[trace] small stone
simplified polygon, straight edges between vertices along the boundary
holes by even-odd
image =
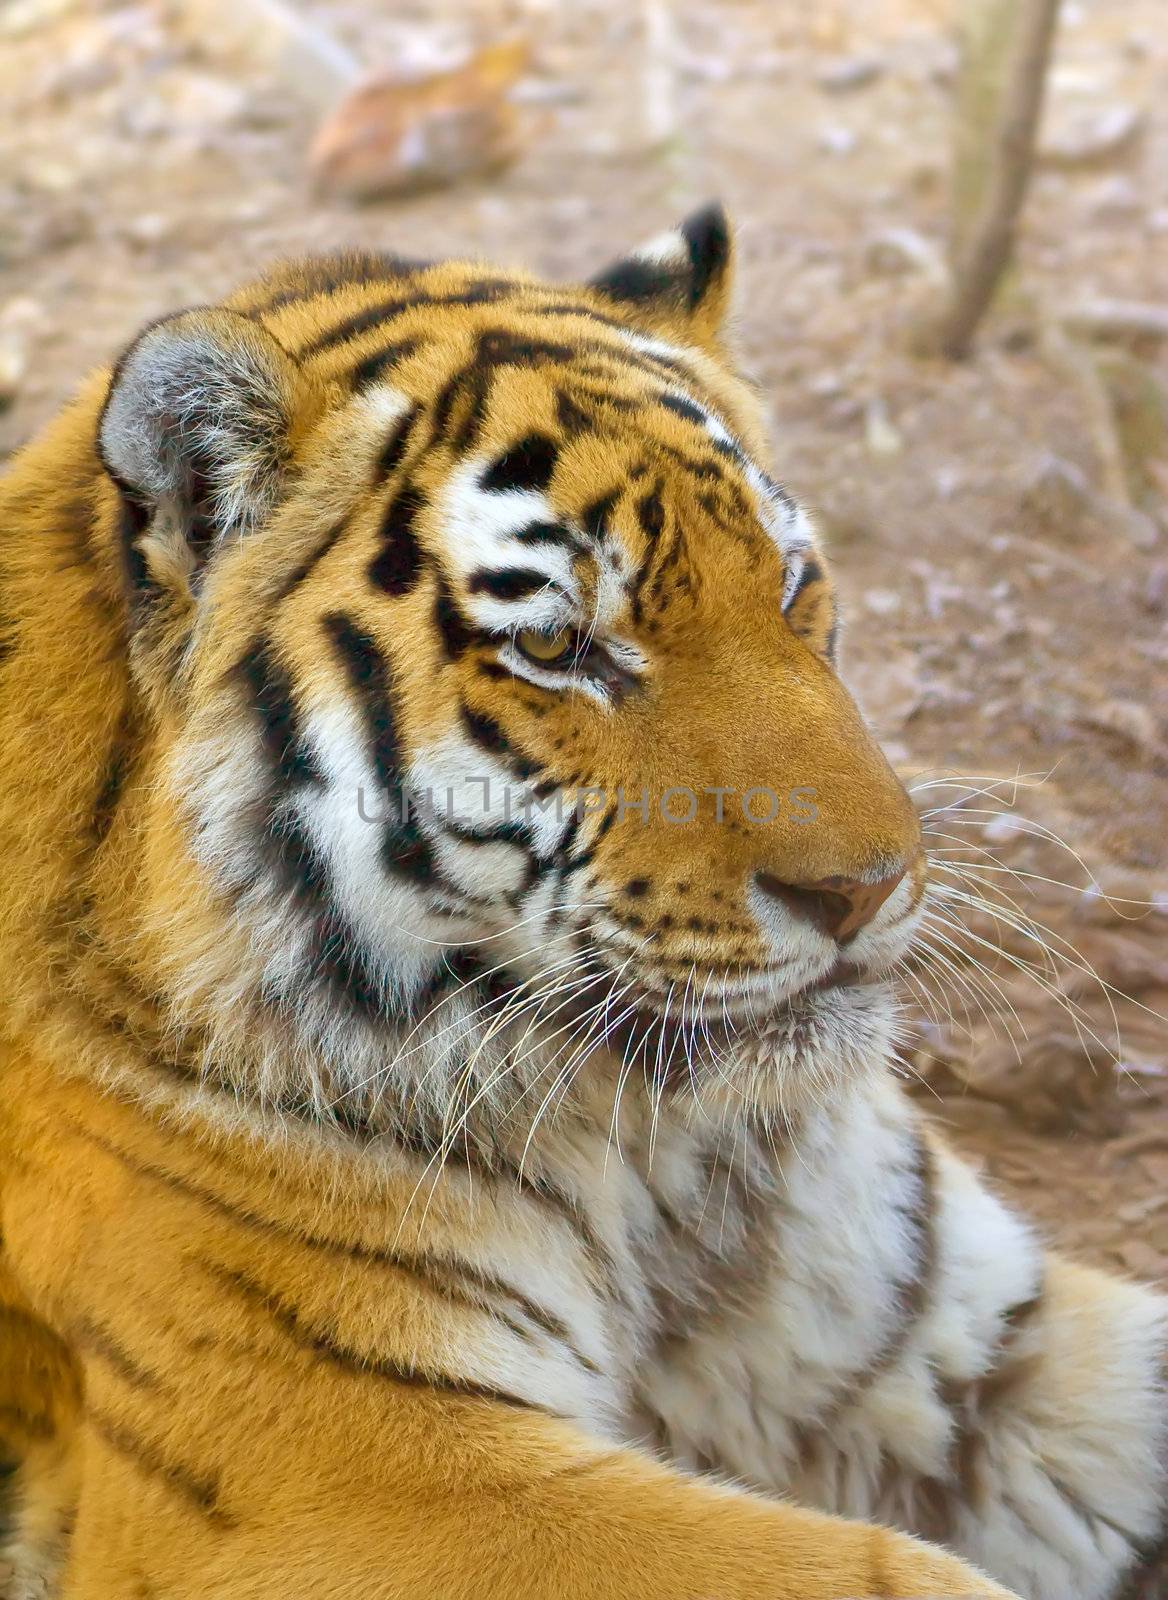
[[[988,843],[997,846],[1018,842],[1026,837],[1029,831],[1026,819],[1007,812],[1003,812],[995,817],[988,819],[981,827],[982,836]]]
[[[1127,152],[1142,137],[1147,121],[1146,114],[1141,108],[1124,104],[1119,104],[1075,123],[1063,130],[1048,137],[1040,146],[1040,158],[1049,165],[1067,168],[1084,167],[1108,162]]]
[[[684,54],[677,63],[679,69],[683,76],[690,81],[723,84],[730,82],[737,74],[735,62],[727,57],[718,55],[703,55],[693,52]]]
[[[936,46],[927,66],[927,77],[939,87],[948,88],[956,81],[960,69],[961,61],[960,52],[955,44],[944,42]]]
[[[829,93],[847,93],[866,87],[879,79],[885,71],[885,63],[878,56],[845,56],[826,62],[816,74],[817,86]]]
[[[942,251],[934,242],[916,230],[908,227],[893,227],[882,231],[870,240],[865,251],[865,263],[872,272],[894,274],[914,270],[939,287],[947,284],[948,274]]]
[[[164,212],[143,213],[130,220],[125,227],[125,234],[130,243],[141,248],[153,248],[162,243],[172,232],[172,221]]]
[[[26,374],[28,364],[27,347],[15,338],[0,336],[0,412],[8,409],[16,400]]]
[[[1159,616],[1168,613],[1168,561],[1155,562],[1148,573],[1143,589],[1141,601],[1145,609],[1153,615]]]
[[[1112,699],[1103,703],[1079,719],[1085,724],[1116,735],[1141,753],[1154,754],[1162,743],[1156,719],[1147,707],[1135,701]]]
[[[829,125],[820,129],[817,138],[817,147],[825,154],[840,156],[852,154],[858,145],[858,136],[854,131],[841,125]]]
[[[35,231],[36,244],[39,249],[49,252],[64,249],[85,239],[92,232],[92,219],[88,211],[81,207],[64,204],[50,208],[42,218]]]
[[[902,608],[902,597],[895,591],[875,588],[866,590],[864,597],[864,605],[866,610],[879,617],[887,617],[897,614]]]
[[[1155,36],[1148,32],[1133,31],[1126,36],[1123,42],[1123,51],[1129,60],[1138,61],[1146,60],[1155,50]]]
[[[75,7],[75,0],[7,0],[6,5],[0,9],[0,35],[18,38],[40,31]]]
[[[839,395],[844,392],[844,384],[838,373],[828,371],[815,374],[807,380],[806,387],[809,393],[821,398],[830,399]]]
[[[904,444],[903,437],[890,419],[885,402],[878,395],[869,402],[865,415],[865,441],[870,454],[879,457],[891,457],[900,453]]]
[[[786,75],[792,71],[796,60],[790,52],[774,49],[758,52],[743,63],[743,77],[775,79]]]
[[[1041,457],[1023,485],[1021,498],[1024,506],[1042,522],[1056,529],[1063,530],[1078,523],[1090,508],[1094,497],[1086,474],[1075,464],[1052,453],[1046,453]]]
[[[1136,507],[1124,506],[1112,506],[1108,513],[1116,531],[1122,534],[1138,549],[1148,550],[1158,546],[1161,536],[1161,529],[1156,518]]]
[[[30,185],[35,189],[55,194],[64,194],[77,186],[79,176],[76,169],[62,162],[50,159],[32,161],[25,166],[24,175]]]
[[[511,99],[517,103],[541,106],[546,105],[575,105],[583,102],[587,97],[585,87],[582,83],[559,79],[532,77],[520,81],[511,92]]]
[[[1113,174],[1099,181],[1091,192],[1088,203],[1091,216],[1100,221],[1118,221],[1135,220],[1142,217],[1145,209],[1144,200],[1139,187],[1125,174]]]

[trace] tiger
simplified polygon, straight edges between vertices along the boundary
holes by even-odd
[[[280,265],[226,298],[154,321],[14,459],[0,489],[0,878],[0,1455],[6,1467],[8,1600],[342,1600],[958,1600],[1127,1600],[1164,1592],[1167,1301],[1053,1253],[952,1149],[901,1086],[896,978],[913,950],[931,878],[917,813],[837,672],[838,606],[815,522],[770,466],[763,401],[732,355],[733,230],[715,204],[573,287],[477,262],[352,251]]]

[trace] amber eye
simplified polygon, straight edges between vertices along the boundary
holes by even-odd
[[[546,633],[528,629],[518,634],[515,642],[521,653],[537,664],[548,666],[567,665],[578,653],[578,636],[573,628],[562,628],[553,633]]]

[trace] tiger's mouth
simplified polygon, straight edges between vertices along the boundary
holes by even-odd
[[[787,1050],[810,1045],[831,1016],[831,994],[879,987],[882,977],[840,956],[822,974],[782,995],[718,994],[712,1001],[699,978],[684,986],[670,985],[664,991],[638,982],[606,985],[597,997],[571,996],[557,1005],[550,1032],[569,1039],[576,1060],[603,1051],[620,1059],[624,1071],[637,1071],[657,1086],[668,1087],[715,1070],[739,1048],[780,1035]]]

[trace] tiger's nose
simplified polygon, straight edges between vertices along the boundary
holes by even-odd
[[[900,868],[871,884],[843,876],[833,876],[798,884],[785,883],[766,871],[756,872],[754,880],[758,888],[803,920],[808,922],[841,944],[845,944],[870,923],[905,876],[907,867]]]

